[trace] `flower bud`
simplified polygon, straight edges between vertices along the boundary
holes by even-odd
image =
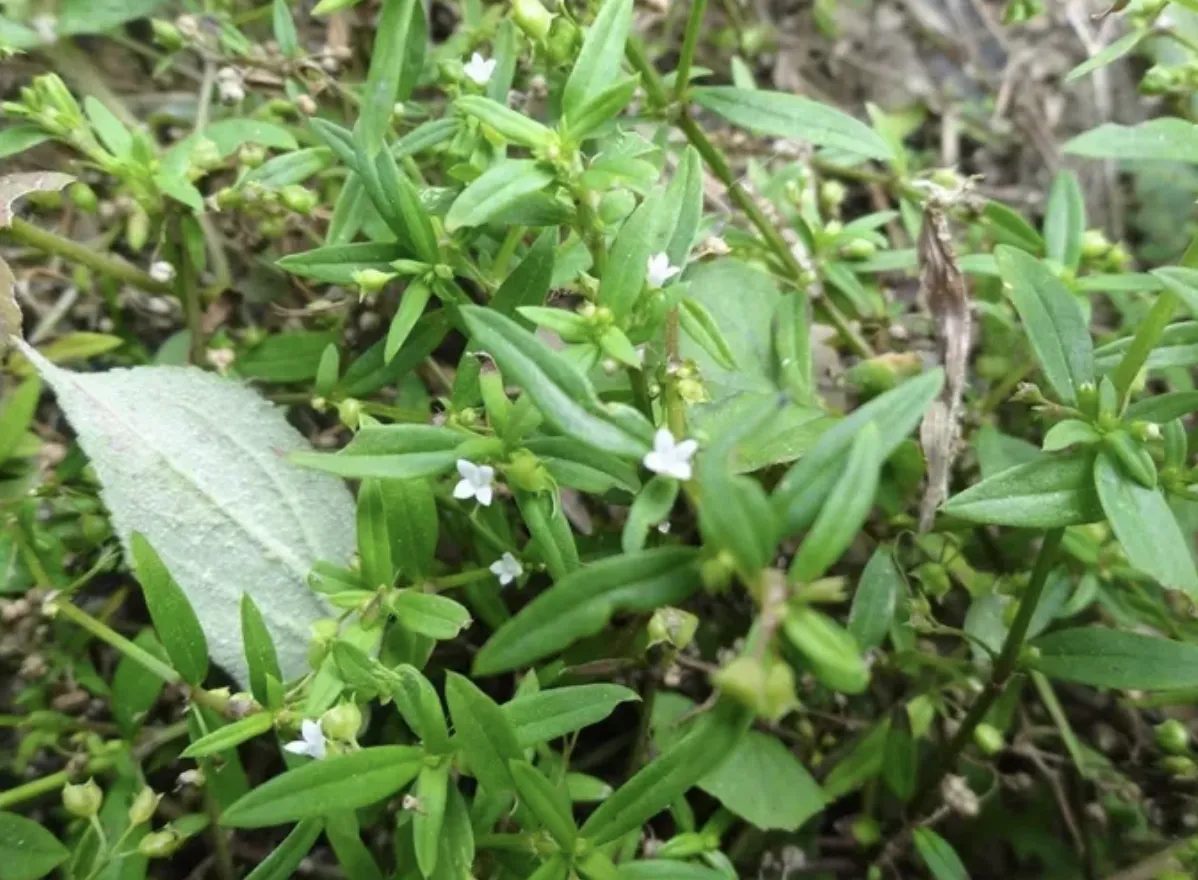
[[[66,784],[62,790],[62,802],[67,811],[78,818],[89,819],[97,814],[103,802],[103,793],[94,780],[89,778],[87,782],[82,784]]]
[[[224,162],[219,146],[210,139],[202,137],[196,141],[189,154],[189,163],[195,169],[202,172],[207,172],[219,166]]]
[[[1198,777],[1198,767],[1192,759],[1186,756],[1176,755],[1170,755],[1161,761],[1162,768],[1171,775],[1178,778],[1191,779]]]
[[[513,0],[512,7],[512,19],[525,34],[535,42],[542,43],[549,36],[554,17],[542,4],[539,0]]]
[[[352,430],[357,430],[362,412],[362,407],[361,402],[354,398],[346,398],[337,404],[338,415],[343,424]]]
[[[981,723],[975,729],[973,734],[974,742],[985,755],[994,756],[1004,750],[1006,746],[1004,737],[1001,731],[992,725],[985,723]]]
[[[326,735],[334,739],[350,742],[355,741],[358,732],[362,726],[363,714],[355,702],[343,702],[326,711],[321,718],[321,725]]]
[[[826,180],[820,185],[819,194],[820,205],[827,212],[837,211],[847,196],[847,189],[841,182],[834,180]]]
[[[148,822],[153,816],[161,799],[162,795],[156,793],[148,786],[143,786],[134,799],[129,809],[128,816],[130,825],[138,825]]]
[[[547,47],[547,53],[551,62],[556,65],[565,64],[575,56],[580,39],[580,31],[573,23],[563,18],[556,18],[550,29]]]
[[[263,145],[255,143],[245,143],[240,148],[238,152],[238,163],[243,166],[251,169],[260,167],[266,161],[267,155],[267,150]]]
[[[148,240],[150,229],[150,218],[144,209],[136,203],[126,221],[125,240],[131,250],[138,253],[145,247]]]
[[[663,607],[654,612],[647,627],[649,646],[665,643],[678,650],[684,649],[692,642],[698,626],[698,618],[693,614],[674,607]]]
[[[1111,248],[1111,244],[1101,229],[1088,229],[1083,233],[1081,245],[1081,253],[1083,260],[1090,261],[1097,260],[1105,256]]]
[[[511,485],[529,492],[541,492],[550,489],[553,481],[544,466],[536,455],[526,449],[519,449],[513,452],[503,467],[504,474]]]
[[[851,823],[850,830],[852,836],[859,846],[869,849],[881,841],[881,829],[877,820],[870,816],[860,816]]]
[[[840,253],[845,259],[857,261],[870,259],[876,255],[877,251],[877,247],[872,241],[862,238],[857,238],[843,245],[840,249]]]
[[[98,198],[94,190],[86,183],[76,181],[67,188],[67,195],[74,204],[82,211],[89,214],[95,213],[98,208]]]
[[[279,192],[280,197],[284,205],[291,210],[305,216],[310,215],[317,205],[319,200],[317,194],[299,184],[283,186]]]
[[[172,826],[167,826],[161,830],[152,832],[143,837],[139,842],[137,847],[139,854],[149,858],[164,858],[173,854],[185,840]]]
[[[1177,719],[1170,718],[1156,727],[1154,732],[1156,743],[1163,751],[1175,755],[1185,754],[1189,750],[1190,740],[1190,733],[1185,724]]]
[[[361,296],[377,294],[391,281],[397,277],[397,273],[385,272],[375,269],[364,269],[353,272],[351,276],[353,282],[359,289]]]
[[[183,36],[174,23],[161,19],[151,19],[151,25],[154,41],[166,51],[177,51],[184,47]]]
[[[783,624],[784,633],[808,662],[815,677],[828,688],[848,694],[861,693],[868,685],[870,674],[857,644],[852,635],[832,618],[805,605],[798,605],[790,609]]]

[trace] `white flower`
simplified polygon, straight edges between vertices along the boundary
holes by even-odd
[[[668,255],[663,252],[650,257],[647,264],[647,281],[650,287],[655,289],[661,287],[671,278],[681,272],[680,268],[670,264]]]
[[[654,448],[643,457],[643,464],[651,471],[681,480],[689,480],[692,475],[691,461],[698,447],[697,440],[687,439],[680,442],[675,440],[669,429],[662,427],[655,433]]]
[[[489,569],[498,579],[501,585],[507,585],[523,574],[523,569],[519,561],[509,552],[504,552],[501,558],[490,564]]]
[[[475,52],[463,68],[464,72],[468,78],[478,85],[485,85],[490,81],[497,64],[496,59],[486,59],[479,53]]]
[[[459,459],[456,464],[459,473],[462,479],[456,484],[453,493],[454,498],[463,500],[474,498],[483,506],[490,506],[493,496],[492,484],[494,476],[494,469],[487,465],[477,465],[465,459]]]
[[[322,759],[326,753],[326,740],[319,721],[304,719],[301,725],[301,739],[284,744],[285,750],[294,754],[307,755],[315,759]]]
[[[174,280],[176,273],[174,265],[167,261],[161,260],[154,262],[151,266],[149,272],[151,278],[160,283],[167,284]]]

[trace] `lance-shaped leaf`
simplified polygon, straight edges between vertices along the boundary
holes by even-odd
[[[251,594],[276,644],[283,673],[290,678],[306,670],[310,623],[328,613],[325,605],[306,585],[307,574],[317,559],[346,563],[354,552],[354,507],[348,492],[338,480],[292,466],[281,454],[310,448],[275,407],[244,386],[192,368],[142,367],[91,374],[76,374],[54,366],[27,345],[22,348],[54,390],[100,480],[102,496],[127,555],[132,556],[132,533],[143,534],[192,605],[203,629],[211,657],[241,682],[247,682],[247,666],[241,649],[240,594]]]
[[[1093,456],[1081,452],[1068,455],[1043,455],[1028,463],[1007,469],[952,497],[941,509],[945,514],[973,522],[1041,529],[1057,528],[1102,520],[1102,510],[1092,480]]]
[[[612,557],[574,572],[543,593],[494,633],[474,660],[475,675],[490,675],[532,663],[567,646],[578,639],[600,632],[616,611],[648,612],[662,606],[679,604],[699,586],[698,550],[688,547],[668,547]]]

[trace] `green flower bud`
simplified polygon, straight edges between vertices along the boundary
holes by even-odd
[[[180,833],[171,826],[167,826],[161,830],[147,834],[138,842],[138,853],[148,858],[164,858],[170,856],[181,846],[185,839]]]
[[[815,677],[828,688],[848,694],[861,693],[868,685],[870,674],[857,643],[851,634],[832,618],[806,605],[797,605],[790,609],[783,624],[784,633],[808,662]]]
[[[1105,256],[1111,248],[1111,244],[1101,229],[1087,229],[1083,234],[1081,246],[1081,252],[1083,260],[1090,261],[1096,260]]]
[[[355,702],[343,702],[326,711],[321,718],[321,724],[325,734],[331,738],[347,742],[354,742],[363,722],[362,712]]]
[[[86,783],[65,785],[62,790],[62,802],[67,811],[78,818],[89,819],[97,814],[103,802],[103,793],[93,779],[89,778]]]
[[[937,599],[942,599],[951,589],[951,581],[948,571],[942,564],[934,562],[928,562],[920,565],[916,572],[916,576],[921,582],[927,592]]]
[[[508,483],[516,487],[529,492],[541,492],[550,489],[553,484],[552,479],[538,457],[527,449],[518,449],[512,453],[508,460],[503,466],[503,471]]]
[[[251,169],[260,167],[267,160],[267,150],[263,145],[255,143],[245,143],[240,148],[238,152],[238,161],[240,165]]]
[[[1176,88],[1179,80],[1176,69],[1160,65],[1154,65],[1144,74],[1139,85],[1139,91],[1146,96],[1157,96],[1167,94]]]
[[[135,826],[148,822],[153,816],[161,799],[162,795],[156,793],[148,786],[143,786],[135,798],[129,809],[128,816],[130,824]]]
[[[670,859],[684,859],[707,852],[710,848],[704,835],[696,832],[686,832],[676,835],[661,845],[656,851],[655,858]]]
[[[275,240],[281,237],[285,230],[285,225],[283,220],[277,217],[268,217],[259,223],[257,229],[259,235],[264,239],[271,240]]]
[[[763,704],[759,714],[772,721],[779,720],[799,704],[796,696],[794,671],[786,661],[776,657],[771,657],[772,662],[767,662],[767,676]]]
[[[67,188],[67,195],[74,204],[82,211],[89,214],[96,213],[98,206],[98,199],[94,190],[86,183],[76,181]]]
[[[183,48],[184,44],[183,36],[173,23],[162,19],[151,19],[151,25],[154,41],[160,46],[168,51],[177,51]]]
[[[735,560],[727,550],[721,550],[717,555],[704,560],[700,566],[700,577],[707,592],[716,593],[722,592],[730,586],[735,566]]]
[[[207,138],[201,137],[196,142],[189,153],[189,163],[195,169],[202,172],[207,172],[223,164],[223,159],[220,149],[216,143]]]
[[[1154,732],[1156,743],[1163,751],[1175,755],[1182,755],[1189,751],[1190,735],[1189,730],[1185,724],[1177,719],[1170,718],[1156,727]]]
[[[1004,750],[1006,746],[1005,739],[1001,731],[990,724],[982,723],[975,728],[973,735],[974,742],[985,755],[992,756]]]
[[[826,180],[820,185],[819,194],[819,201],[822,208],[827,212],[837,211],[847,196],[847,189],[841,182],[834,180]]]
[[[562,65],[574,58],[581,38],[580,30],[571,22],[563,18],[556,18],[551,26],[547,46],[547,54],[551,62],[556,65]]]
[[[298,184],[291,184],[283,187],[279,192],[280,197],[284,205],[291,210],[305,216],[310,215],[320,201],[318,195],[310,190]]]
[[[1191,779],[1198,776],[1198,767],[1192,759],[1186,756],[1174,755],[1170,755],[1161,761],[1162,768],[1171,775],[1178,778]]]
[[[674,607],[664,607],[655,611],[650,620],[647,629],[650,646],[665,643],[678,650],[684,649],[692,642],[698,626],[698,618],[693,614]]]
[[[860,816],[851,823],[850,830],[855,841],[863,848],[871,848],[881,840],[881,829],[877,820],[870,816]]]
[[[554,17],[538,0],[513,0],[512,7],[512,19],[525,34],[536,43],[543,43],[549,35]]]
[[[366,269],[353,272],[351,276],[353,282],[359,289],[361,295],[365,296],[379,293],[389,282],[398,277],[396,273],[386,272],[375,269]]]
[[[135,204],[126,221],[125,238],[130,249],[137,253],[143,250],[147,243],[151,225],[149,216],[141,206]]]
[[[352,430],[357,430],[362,412],[362,407],[361,402],[353,398],[347,398],[337,403],[338,415],[341,421],[344,425]]]
[[[877,247],[872,241],[862,238],[858,238],[847,243],[840,248],[840,253],[845,259],[857,261],[870,259],[876,255],[877,251]]]
[[[758,658],[746,655],[738,657],[712,675],[712,684],[724,693],[760,713],[764,698],[768,676],[768,671],[762,661]]]

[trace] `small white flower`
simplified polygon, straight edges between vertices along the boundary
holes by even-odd
[[[680,268],[670,264],[668,255],[663,252],[650,257],[647,264],[647,281],[650,287],[656,289],[661,287],[671,278],[681,272]]]
[[[504,552],[501,558],[490,564],[489,569],[498,579],[501,585],[507,585],[523,574],[523,569],[519,561],[509,552]]]
[[[459,459],[456,464],[461,479],[456,485],[453,492],[455,498],[463,500],[474,498],[483,506],[489,506],[493,498],[493,489],[494,469],[487,465],[477,465],[465,459]]]
[[[681,480],[689,480],[692,475],[691,461],[698,447],[697,441],[690,439],[676,441],[669,429],[662,427],[655,433],[654,448],[643,457],[643,464],[651,471]]]
[[[468,78],[478,85],[485,85],[490,81],[497,64],[496,59],[486,59],[479,53],[475,52],[463,68],[464,72]]]
[[[167,284],[174,280],[176,273],[174,265],[167,261],[163,260],[159,260],[154,262],[151,266],[149,272],[151,278],[160,283]]]
[[[307,755],[315,759],[322,759],[326,753],[326,739],[319,722],[311,719],[303,719],[301,726],[301,739],[284,744],[285,750],[294,754]]]

